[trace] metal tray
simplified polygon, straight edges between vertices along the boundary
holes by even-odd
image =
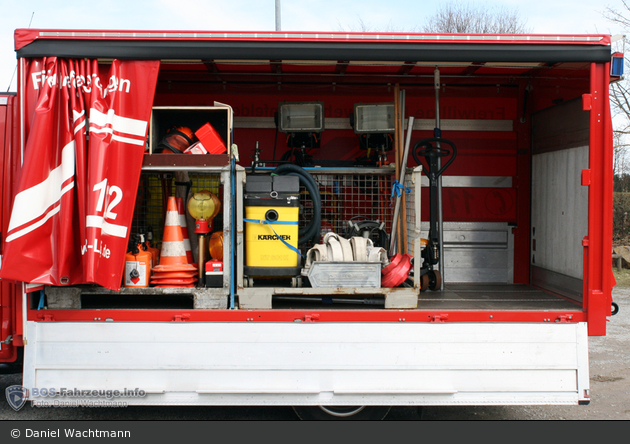
[[[381,262],[336,262],[316,261],[312,263],[311,267],[302,271],[302,275],[308,277],[310,283],[313,288],[348,287],[357,287],[380,288],[381,284],[381,270],[382,266]]]

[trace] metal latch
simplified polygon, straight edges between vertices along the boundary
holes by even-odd
[[[442,323],[446,322],[447,318],[448,318],[448,314],[438,314],[440,315],[435,315],[431,318],[431,322],[434,323]]]
[[[320,315],[318,314],[313,314],[311,315],[305,315],[303,319],[304,319],[304,322],[314,322],[319,320]]]
[[[557,323],[567,323],[573,319],[573,316],[571,315],[561,315],[554,321]]]
[[[173,322],[182,322],[189,321],[190,319],[190,314],[186,313],[185,314],[175,315],[173,318]]]

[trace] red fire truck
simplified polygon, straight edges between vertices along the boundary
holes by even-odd
[[[543,35],[74,30],[20,29],[14,31],[19,77],[17,94],[0,95],[1,362],[15,362],[23,349],[23,387],[30,390],[29,399],[66,388],[81,390],[140,390],[144,395],[124,399],[136,405],[288,405],[303,418],[383,418],[390,406],[588,404],[589,398],[588,337],[605,335],[607,318],[612,315],[612,125],[607,86],[622,75],[608,35]],[[140,275],[127,255],[145,249],[149,235],[161,256]],[[212,195],[211,216],[187,209]],[[175,268],[165,275],[160,270],[183,256],[188,273]],[[173,148],[168,138],[188,136],[184,149]],[[179,202],[175,226],[171,199]]]

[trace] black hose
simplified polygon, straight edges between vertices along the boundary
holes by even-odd
[[[321,199],[318,186],[312,176],[302,168],[296,165],[290,164],[283,164],[274,169],[271,174],[274,175],[286,175],[297,176],[305,187],[313,203],[313,217],[306,226],[299,230],[299,236],[298,245],[302,245],[312,239],[318,244],[321,233]]]
[[[378,221],[366,220],[362,221],[358,222],[350,221],[350,227],[346,233],[346,238],[349,239],[356,236],[362,237],[364,232],[369,232],[369,238],[373,240],[374,246],[389,249],[389,237],[387,233],[384,229],[384,224]],[[378,239],[375,240],[373,234],[378,231]]]

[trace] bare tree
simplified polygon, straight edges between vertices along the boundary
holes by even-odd
[[[624,128],[620,130],[614,130],[613,135],[613,171],[615,176],[620,176],[630,173],[630,159],[628,159],[627,152],[629,145],[626,141],[627,138],[628,128]]]
[[[621,81],[610,84],[610,99],[613,106],[613,112],[616,116],[620,114],[625,117],[628,121],[626,127],[630,124],[630,100],[628,96],[628,87],[627,82]]]
[[[621,0],[623,7],[621,10],[609,6],[608,5],[603,13],[603,16],[610,21],[617,24],[621,25],[625,28],[630,28],[630,19],[623,14],[627,14],[630,12],[630,8],[629,4],[627,0]]]
[[[395,27],[390,19],[389,23],[384,27],[379,27],[375,26],[370,23],[364,21],[362,17],[358,16],[356,24],[347,25],[343,25],[338,19],[337,23],[337,27],[336,31],[341,32],[360,32],[364,33],[371,32],[414,32],[414,29],[406,30],[396,26]]]
[[[623,116],[626,120],[624,127],[626,134],[630,128],[630,99],[628,95],[629,92],[627,82],[621,80],[611,84],[610,92],[611,102],[614,114]],[[603,16],[610,21],[625,28],[630,29],[630,19],[626,15],[630,16],[630,3],[626,0],[621,0],[623,7],[621,10],[609,7],[603,12]],[[623,40],[616,42],[618,47],[620,44],[625,46],[625,35]],[[622,48],[615,48],[623,52]]]
[[[524,21],[520,18],[518,10],[513,10],[506,7],[490,8],[486,5],[456,1],[439,5],[435,14],[429,17],[420,28],[422,32],[433,33],[486,33],[519,34],[531,32],[526,26]]]
[[[358,20],[356,24],[347,26],[342,25],[338,19],[337,24],[337,31],[344,32],[348,31],[349,32],[370,32],[375,30],[372,25],[364,21],[362,17],[359,16],[357,20]]]
[[[477,4],[472,2],[452,1],[448,3],[440,4],[436,13],[432,16],[426,18],[424,24],[416,25],[406,29],[394,25],[391,20],[387,26],[379,28],[367,23],[359,16],[356,25],[343,25],[338,21],[337,31],[370,32],[384,31],[389,32],[414,32],[437,33],[486,33],[519,34],[531,32],[520,17],[518,10],[513,10],[507,7],[491,8],[484,4]]]
[[[630,145],[627,142],[630,132],[630,92],[627,80],[622,79],[610,84],[609,92],[612,108],[614,127],[614,175],[619,176],[630,173],[630,168],[628,156],[628,149]],[[630,2],[627,0],[621,0],[622,8],[618,9],[607,6],[602,15],[609,21],[626,29],[630,29]],[[623,52],[623,46],[625,46],[626,41],[625,37],[621,40],[615,42],[616,50]],[[628,65],[624,59],[625,69],[627,72]]]

